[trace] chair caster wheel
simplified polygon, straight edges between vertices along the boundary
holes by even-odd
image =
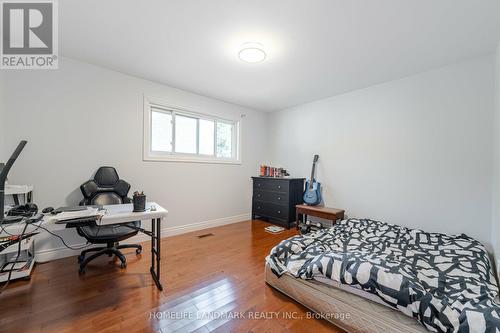
[[[123,270],[125,268],[127,267],[127,263],[126,262],[122,262],[120,266]]]
[[[81,255],[79,256],[78,257],[78,263],[80,264],[84,261],[85,257]]]
[[[85,267],[80,267],[79,269],[79,273],[80,275],[85,274],[86,270]]]
[[[137,250],[136,248],[136,255],[140,255],[142,252],[142,248],[138,248]]]

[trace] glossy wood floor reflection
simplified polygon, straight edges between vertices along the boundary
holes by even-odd
[[[122,270],[107,257],[102,257],[90,264],[84,276],[79,276],[76,256],[36,266],[30,282],[17,281],[12,283],[0,297],[0,332],[184,332],[342,332],[324,320],[307,319],[307,309],[266,285],[264,278],[264,258],[279,241],[295,234],[295,229],[275,235],[266,233],[263,228],[269,224],[259,221],[248,221],[162,239],[162,281],[165,290],[161,293],[154,285],[148,270],[150,262],[149,244],[145,243],[142,257],[136,257],[134,251],[126,251],[128,267]],[[196,236],[213,232],[213,236],[201,238]]]

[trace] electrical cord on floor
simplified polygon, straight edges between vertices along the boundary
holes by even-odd
[[[16,258],[12,264],[11,263],[11,267],[9,271],[7,279],[5,283],[1,288],[0,290],[0,294],[2,294],[10,282],[12,275],[13,271],[15,271],[14,267],[17,262],[18,261],[21,254],[21,248],[23,237],[27,228],[28,224],[25,224],[22,232],[20,236],[20,238],[18,242],[18,248]]]

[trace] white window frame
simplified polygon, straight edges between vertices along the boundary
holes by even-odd
[[[184,162],[203,163],[230,164],[241,164],[241,119],[231,119],[223,118],[205,113],[196,112],[191,108],[172,104],[160,99],[145,96],[144,101],[143,152],[143,161],[150,161]],[[214,121],[214,155],[204,155],[196,153],[179,153],[175,152],[175,115],[179,115],[192,118],[209,120]],[[152,135],[151,115],[153,107],[156,111],[163,110],[167,113],[172,114],[172,152],[152,151],[151,147]],[[232,151],[234,155],[232,158],[224,158],[216,157],[217,149],[217,122],[232,124],[234,128],[232,140]],[[199,135],[199,119],[197,122],[197,135]],[[199,141],[197,137],[196,143],[197,145],[197,153],[199,150]]]

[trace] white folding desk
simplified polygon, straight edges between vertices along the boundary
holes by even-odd
[[[168,211],[159,205],[153,202],[146,203],[146,211],[142,212],[133,212],[133,205],[129,204],[107,205],[103,206],[104,214],[100,220],[96,222],[99,225],[117,224],[138,221],[151,220],[151,231],[141,230],[144,233],[151,237],[151,261],[150,272],[156,285],[159,290],[163,290],[160,278],[161,242],[161,222],[166,218]],[[38,224],[51,231],[66,230],[66,224],[62,223],[56,223],[57,215],[46,214],[42,221],[29,225],[25,233],[36,231],[44,232],[39,227],[37,231]],[[24,226],[23,222],[4,226],[6,231],[12,234],[18,234],[22,232]],[[151,210],[153,206],[156,210]]]

